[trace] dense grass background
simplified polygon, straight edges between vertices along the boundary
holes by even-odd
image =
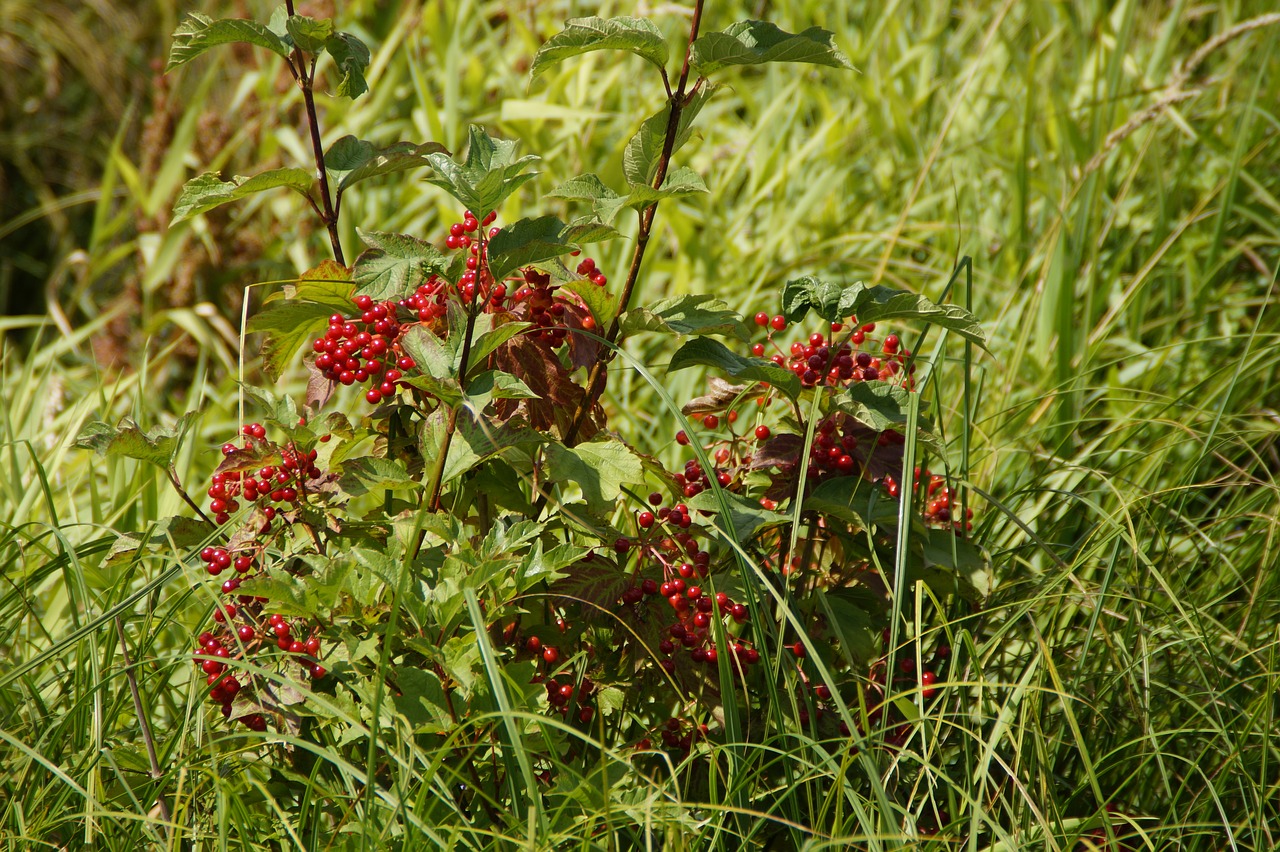
[[[802,272],[890,283],[938,297],[959,255],[973,257],[972,309],[986,322],[992,353],[975,359],[971,417],[964,418],[960,343],[937,339],[931,401],[981,500],[977,534],[991,554],[985,606],[918,624],[948,638],[959,654],[947,700],[873,782],[892,806],[851,807],[865,763],[822,759],[802,742],[787,756],[806,780],[790,808],[731,820],[714,802],[686,808],[681,777],[615,773],[612,791],[581,789],[537,846],[697,849],[735,845],[743,824],[763,825],[749,843],[835,848],[1073,849],[1086,842],[1140,849],[1272,849],[1279,845],[1280,474],[1280,199],[1280,23],[1263,2],[829,3],[797,1],[709,4],[704,31],[753,15],[795,31],[816,23],[833,31],[858,73],[786,65],[732,76],[685,153],[712,193],[663,207],[639,297],[715,291],[741,310],[774,309],[781,282]],[[299,799],[253,740],[211,724],[187,665],[191,632],[207,615],[186,553],[113,559],[119,532],[147,530],[185,508],[157,470],[69,449],[86,421],[130,416],[147,426],[202,412],[179,460],[180,478],[199,492],[234,426],[242,301],[326,256],[326,243],[291,197],[267,196],[167,229],[167,210],[183,180],[210,167],[240,173],[307,160],[297,96],[277,62],[231,50],[162,81],[150,70],[177,18],[172,4],[12,2],[0,7],[0,285],[7,303],[0,366],[0,835],[11,848],[176,846],[156,797],[195,848],[221,848],[520,845],[521,820],[501,842],[423,805],[436,794],[431,751],[389,722],[399,801],[359,799],[360,768],[331,765]],[[353,103],[322,100],[327,138],[437,140],[456,151],[472,121],[543,156],[543,173],[503,216],[565,209],[538,194],[582,170],[620,184],[621,147],[662,96],[638,61],[589,56],[527,81],[532,52],[569,15],[632,13],[628,4],[353,0],[337,11],[375,47],[371,94]],[[413,180],[364,185],[349,198],[342,238],[354,256],[359,226],[437,237],[456,214],[437,191]],[[639,447],[675,459],[660,404],[643,381],[620,366],[610,384],[611,425]],[[266,3],[201,2],[206,12],[266,16]],[[673,39],[687,23],[682,6],[649,8]],[[668,385],[676,400],[696,395],[697,379],[681,372]],[[140,725],[148,724],[163,774],[153,781]],[[659,373],[667,351],[634,345],[634,354]],[[777,830],[782,814],[799,814],[814,834]],[[942,809],[951,823],[935,838],[918,833]],[[598,259],[620,279],[623,244]],[[135,675],[146,720],[137,718],[126,672]]]

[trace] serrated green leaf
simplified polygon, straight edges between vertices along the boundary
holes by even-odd
[[[358,287],[356,294],[368,295],[375,300],[402,298],[433,274],[445,273],[450,260],[432,244],[408,235],[358,230],[359,237],[369,248],[358,257],[353,268],[352,277]]]
[[[558,444],[548,444],[546,469],[553,472],[557,480],[570,482],[578,486],[589,509],[595,512],[607,512],[621,493],[622,484],[641,482],[644,476],[642,463],[637,454],[618,439],[606,439],[583,443],[571,448]]]
[[[436,175],[426,180],[443,189],[466,206],[479,219],[483,219],[522,185],[536,176],[536,172],[525,173],[525,169],[540,158],[530,155],[516,160],[514,154],[516,145],[514,141],[496,139],[487,135],[481,127],[473,124],[469,129],[469,141],[466,161],[458,163],[443,153],[431,153],[427,157]]]
[[[565,59],[592,51],[609,49],[630,51],[663,69],[668,59],[668,47],[660,31],[651,21],[642,18],[622,17],[604,19],[593,17],[567,19],[564,30],[547,40],[538,51],[531,66],[531,76],[535,78],[548,67]]]
[[[157,426],[145,431],[140,428],[135,421],[125,418],[116,427],[100,421],[88,423],[78,436],[72,446],[78,449],[87,449],[105,457],[127,457],[150,463],[164,469],[169,467],[178,448],[182,437],[196,416],[195,412],[188,412],[181,417],[173,427]]]
[[[489,240],[488,247],[488,261],[490,270],[495,280],[502,280],[517,269],[568,254],[582,244],[617,235],[616,231],[603,224],[567,226],[552,214],[535,218],[524,218],[504,227]]]
[[[280,168],[267,171],[252,177],[235,176],[231,182],[223,181],[214,173],[206,173],[190,180],[185,184],[173,209],[173,223],[180,222],[219,206],[265,190],[281,187],[287,187],[308,198],[314,179],[310,173],[300,168]]]
[[[625,336],[644,331],[652,331],[675,334],[713,334],[732,335],[746,341],[750,335],[741,316],[730,309],[726,303],[709,294],[681,296],[662,300],[650,306],[641,306],[628,311],[622,319],[622,329]]]
[[[714,367],[741,381],[763,382],[779,389],[794,399],[800,392],[800,380],[795,374],[766,359],[738,355],[717,341],[701,337],[690,340],[673,355],[668,368],[668,373],[698,365]]]
[[[190,13],[174,32],[166,73],[194,59],[212,47],[230,43],[248,43],[263,47],[283,57],[289,56],[289,48],[279,36],[255,21],[243,19],[232,19],[216,20],[197,13]]]
[[[363,74],[371,62],[371,54],[367,46],[357,37],[348,33],[342,32],[334,35],[326,41],[325,48],[333,59],[340,75],[340,80],[335,95],[355,99],[369,89]]]
[[[483,366],[485,359],[500,346],[526,329],[531,327],[533,323],[523,322],[505,322],[493,327],[493,315],[485,314],[476,318],[472,347],[469,356],[469,364]],[[468,393],[474,392],[474,381],[468,384]]]
[[[860,323],[880,322],[892,319],[921,321],[947,329],[986,350],[986,337],[981,324],[975,316],[960,306],[951,304],[939,305],[922,295],[878,285],[873,287],[861,289],[852,300],[847,298],[843,301],[851,302],[851,315],[856,314]],[[861,288],[862,284],[854,284],[853,288]]]
[[[893,524],[897,519],[898,502],[886,495],[882,487],[860,477],[837,477],[820,483],[805,500],[804,509],[835,518],[863,529]]]
[[[349,135],[337,140],[325,154],[325,167],[332,181],[336,182],[339,194],[355,184],[373,177],[428,166],[427,154],[447,151],[440,143],[431,142],[418,145],[408,142],[401,142],[382,148],[377,148],[374,144]]]
[[[638,132],[628,143],[624,151],[623,160],[624,174],[630,184],[652,186],[664,145],[670,114],[670,104],[643,122]],[[714,86],[706,84],[693,91],[681,111],[672,154],[679,150],[689,139],[694,121],[715,90]]]
[[[668,172],[661,189],[656,189],[646,184],[633,184],[628,195],[620,196],[609,188],[595,175],[582,175],[561,185],[552,195],[568,199],[591,202],[593,211],[601,224],[608,225],[622,209],[629,208],[640,210],[662,199],[673,197],[681,197],[708,192],[706,185],[698,174],[687,167],[681,167]]]
[[[372,492],[406,490],[421,488],[421,484],[410,477],[403,463],[395,460],[371,456],[364,456],[345,461],[342,465],[339,486],[347,493],[357,497]]]
[[[699,74],[705,76],[726,67],[741,65],[755,65],[772,62],[796,62],[841,68],[853,68],[845,55],[835,46],[832,33],[818,27],[812,27],[798,34],[787,33],[769,22],[748,20],[735,23],[724,31],[704,34],[693,42],[689,65]]]
[[[288,616],[316,617],[325,614],[309,578],[294,576],[282,571],[277,571],[269,574],[244,579],[241,584],[242,593],[267,598],[272,602],[272,611]]]
[[[879,631],[874,629],[872,614],[876,612],[874,599],[856,589],[845,589],[830,591],[820,589],[816,592],[824,597],[824,602],[834,617],[829,623],[842,645],[855,660],[865,663],[874,658]]]
[[[608,187],[597,175],[588,173],[568,179],[547,194],[547,197],[551,197],[594,202],[603,199],[615,199],[619,197],[617,193]]]
[[[428,376],[438,380],[458,380],[459,352],[450,342],[448,338],[442,339],[421,324],[412,326],[401,335],[400,342],[403,349],[415,361],[417,370]]]
[[[315,54],[322,53],[326,48],[326,41],[333,36],[334,26],[332,19],[319,19],[298,15],[293,15],[288,17],[285,24],[287,33],[295,45],[308,53]]]
[[[286,292],[269,298],[264,308],[251,316],[246,326],[248,333],[261,332],[267,334],[262,345],[263,369],[274,382],[278,380],[300,348],[324,332],[333,313],[349,310],[354,288],[345,269],[332,261],[327,261],[303,274],[297,283]]]
[[[397,690],[391,694],[396,710],[406,718],[417,732],[431,732],[449,728],[452,724],[448,708],[448,700],[439,677],[434,672],[409,666],[404,666],[396,669],[393,675]]]
[[[447,483],[494,455],[513,447],[532,447],[542,443],[543,437],[516,420],[494,425],[466,408],[459,408],[457,415],[454,434],[450,442],[441,482]],[[440,406],[424,421],[420,438],[421,451],[430,466],[438,456],[448,430],[448,410]]]
[[[575,294],[580,298],[590,311],[597,324],[597,328],[602,333],[617,316],[619,307],[618,297],[614,294],[586,279],[567,280],[562,286],[562,290],[567,290]]]
[[[707,490],[698,494],[686,501],[690,509],[705,511],[713,514],[713,523],[724,534],[739,543],[748,542],[764,527],[789,521],[790,515],[765,509],[759,503],[734,492],[724,491],[722,494],[729,507],[729,524],[725,524],[720,499],[713,491]]]
[[[925,296],[880,285],[869,287],[860,282],[842,287],[811,275],[786,282],[783,293],[783,314],[790,322],[798,322],[811,309],[825,319],[834,322],[856,315],[859,323],[870,323],[893,319],[924,321],[948,329],[986,349],[986,338],[980,323],[971,313],[956,305],[938,305]]]

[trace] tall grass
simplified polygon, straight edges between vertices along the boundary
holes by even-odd
[[[385,706],[377,719],[337,705],[363,737],[375,730],[391,761],[374,784],[338,743],[228,732],[205,714],[189,664],[190,634],[212,605],[192,580],[194,541],[164,520],[185,510],[159,473],[131,462],[99,462],[68,447],[86,421],[130,416],[147,426],[196,408],[203,414],[178,463],[181,479],[198,492],[235,420],[235,332],[241,288],[324,257],[325,241],[297,226],[304,212],[285,198],[238,208],[208,229],[152,225],[197,157],[209,114],[237,110],[255,116],[226,136],[212,163],[257,165],[306,156],[289,108],[264,116],[279,75],[270,65],[192,69],[164,159],[147,169],[129,145],[104,146],[97,179],[69,191],[96,193],[91,232],[61,241],[50,261],[55,311],[3,320],[0,480],[0,836],[13,848],[705,848],[1272,849],[1279,845],[1277,703],[1280,692],[1280,331],[1276,278],[1280,267],[1277,24],[1232,30],[1268,10],[1263,4],[792,3],[763,4],[768,17],[792,31],[816,23],[831,29],[860,72],[839,77],[781,67],[745,73],[715,99],[689,157],[712,193],[662,208],[639,299],[713,291],[746,312],[774,306],[779,283],[804,271],[896,284],[937,296],[961,254],[973,256],[973,310],[986,321],[993,352],[968,360],[959,342],[931,337],[932,415],[945,426],[957,471],[962,444],[988,562],[981,607],[933,600],[919,587],[898,630],[902,656],[944,637],[955,651],[944,700],[916,703],[922,725],[893,756],[800,735],[712,747],[712,779],[673,765],[637,772],[628,756],[601,751],[596,765],[559,761],[556,786],[526,815],[485,823],[450,754],[473,747],[464,729],[443,747],[414,737],[406,720]],[[559,208],[536,198],[562,178],[589,169],[618,184],[621,147],[661,94],[633,85],[634,66],[589,56],[527,84],[527,59],[567,15],[626,13],[620,6],[447,2],[427,4],[344,3],[343,14],[377,46],[368,99],[327,105],[328,136],[440,141],[456,150],[469,121],[485,124],[544,157],[544,176],[503,214]],[[351,193],[342,237],[353,255],[357,225],[436,236],[455,213],[417,181],[367,185]],[[645,375],[619,359],[609,390],[611,425],[639,447],[674,461],[670,415]],[[642,340],[627,348],[677,403],[700,392],[688,372],[662,379],[665,352]],[[524,776],[520,709],[498,708],[513,779]],[[709,9],[706,30],[758,11],[754,3]],[[137,303],[110,301],[123,277],[138,280]],[[94,359],[104,335],[116,341],[114,364]],[[620,268],[620,244],[599,257],[602,268]],[[31,208],[52,218],[56,197]],[[127,138],[104,120],[103,139]]]

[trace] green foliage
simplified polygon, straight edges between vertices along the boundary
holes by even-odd
[[[251,20],[239,19],[215,20],[199,13],[191,13],[186,20],[173,34],[173,42],[166,70],[171,71],[198,57],[213,47],[233,43],[246,43],[265,48],[283,57],[289,55],[289,46],[280,37],[265,26]]]
[[[286,187],[309,199],[314,180],[306,170],[299,168],[279,168],[250,177],[235,176],[231,181],[222,181],[215,173],[206,173],[190,180],[183,186],[182,192],[174,207],[174,222],[180,222],[230,202],[264,191],[281,187]]]
[[[539,49],[530,68],[531,75],[535,77],[551,66],[571,57],[598,50],[622,50],[632,52],[663,69],[668,61],[668,50],[666,42],[658,28],[648,19],[629,17],[619,17],[605,20],[598,17],[568,19],[563,30],[546,41]]]
[[[794,62],[849,69],[853,67],[842,51],[835,45],[832,33],[818,27],[812,27],[797,34],[787,33],[770,22],[750,20],[737,22],[723,31],[703,34],[692,45],[690,66],[699,74],[708,75],[727,67],[756,65],[775,62]]]
[[[466,160],[459,164],[443,153],[429,153],[428,159],[435,173],[428,181],[445,190],[478,218],[483,219],[521,186],[536,177],[537,172],[525,172],[526,168],[540,159],[532,154],[515,159],[516,141],[496,139],[487,135],[481,127],[473,124],[469,129],[469,141]]]

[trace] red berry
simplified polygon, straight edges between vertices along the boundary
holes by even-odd
[[[783,331],[787,326],[786,318],[781,315],[775,315],[770,321],[771,328],[776,331]]]
[[[654,513],[647,511],[641,511],[638,516],[638,523],[641,528],[646,529],[651,528],[655,520]]]
[[[705,428],[713,429],[717,427],[719,422],[718,417],[714,414],[706,414],[703,419],[703,424]]]
[[[557,648],[548,646],[543,649],[542,656],[545,662],[550,665],[553,665],[558,662],[560,654]]]
[[[687,434],[683,429],[676,434],[676,441],[678,445],[685,446],[689,445],[690,440]]]
[[[763,441],[768,439],[771,435],[771,431],[769,427],[763,424],[756,427],[754,433],[757,440]]]

